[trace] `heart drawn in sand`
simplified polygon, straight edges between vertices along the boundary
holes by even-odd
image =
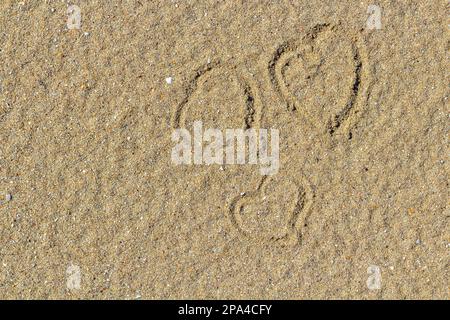
[[[241,234],[250,239],[260,242],[278,243],[283,245],[300,243],[301,239],[301,233],[299,224],[305,217],[311,202],[311,197],[312,193],[306,189],[305,182],[299,183],[287,177],[275,177],[263,177],[259,185],[256,190],[242,194],[233,201],[230,207],[230,215],[232,223]]]
[[[259,98],[253,90],[252,80],[247,75],[237,70],[237,66],[230,64],[223,64],[219,62],[211,62],[199,68],[186,88],[186,97],[177,107],[172,120],[174,128],[190,128],[195,121],[201,120],[206,127],[223,129],[234,128],[241,128],[245,129],[253,126],[259,115]]]
[[[294,111],[322,131],[324,127],[329,134],[333,134],[355,111],[360,96],[363,74],[360,48],[359,48],[357,36],[353,37],[339,25],[335,26],[325,24],[316,26],[302,38],[286,42],[278,47],[269,63],[269,75],[273,87],[290,111]]]

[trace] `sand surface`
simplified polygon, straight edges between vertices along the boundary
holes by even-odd
[[[344,0],[228,1],[134,0],[114,1],[23,1],[1,0],[0,13],[0,299],[173,299],[177,298],[310,299],[447,299],[449,295],[449,174],[448,155],[449,37],[447,1],[433,0],[409,1],[379,0],[376,4],[382,8],[382,29],[367,29],[368,7],[373,2]],[[178,127],[190,128],[197,119],[209,128],[277,128],[280,132],[280,169],[276,175],[263,177],[255,165],[173,165],[171,132]],[[67,29],[67,7],[73,3],[81,9],[81,29]],[[378,288],[369,288],[368,281],[377,273],[381,278]]]

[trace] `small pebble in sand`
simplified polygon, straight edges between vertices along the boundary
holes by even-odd
[[[167,84],[172,84],[173,80],[173,78],[171,77],[167,77],[165,80]]]
[[[86,37],[90,35],[90,33],[88,32],[84,32],[84,36],[86,36]]]
[[[420,245],[422,243],[420,239],[417,239],[415,243],[418,245]]]
[[[8,202],[12,200],[12,195],[8,193],[7,193],[5,197],[5,201]]]

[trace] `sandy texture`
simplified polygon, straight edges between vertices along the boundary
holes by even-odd
[[[89,299],[220,298],[448,299],[449,251],[448,136],[448,25],[446,0],[377,1],[382,10],[382,30],[366,29],[368,1],[333,0],[319,1],[114,1],[1,1],[0,13],[0,298],[85,298]],[[208,128],[279,128],[281,165],[278,175],[262,178],[256,166],[175,166],[171,161],[173,127],[190,127],[195,120],[202,120]],[[82,15],[82,30],[67,30],[67,5],[78,4]],[[379,266],[382,275],[381,290],[368,290],[368,266]]]

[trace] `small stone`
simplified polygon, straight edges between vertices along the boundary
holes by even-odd
[[[415,243],[418,245],[420,245],[422,243],[420,239],[417,239]]]
[[[167,84],[172,84],[173,80],[173,78],[171,77],[167,77],[165,80]]]
[[[8,202],[12,200],[12,195],[8,193],[9,194],[6,194],[5,198],[6,202]]]

